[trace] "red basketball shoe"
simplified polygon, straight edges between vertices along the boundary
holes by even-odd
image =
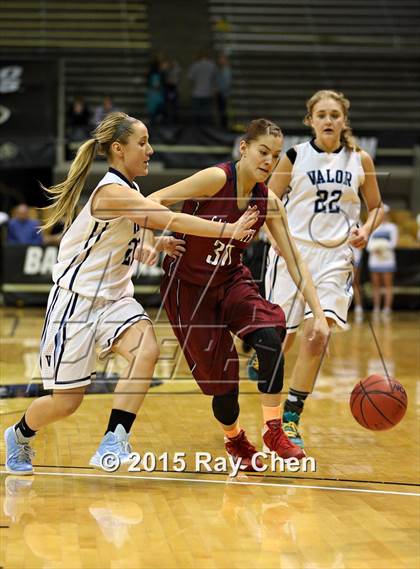
[[[255,457],[253,462],[252,459],[257,452],[257,450],[247,438],[244,430],[242,429],[236,437],[230,438],[225,437],[225,446],[227,453],[236,459],[241,458],[240,470],[245,471],[255,471],[254,465],[258,468],[262,468],[263,464],[259,457]]]
[[[284,459],[294,458],[301,459],[306,456],[304,450],[293,443],[291,441],[283,431],[281,419],[274,419],[266,422],[267,429],[263,434],[264,447],[263,448],[264,452],[275,452],[280,457]]]

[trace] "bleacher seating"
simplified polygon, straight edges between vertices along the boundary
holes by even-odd
[[[286,128],[301,128],[304,109],[303,103],[316,89],[331,88],[342,91],[350,98],[352,105],[351,115],[353,123],[360,129],[369,130],[402,128],[420,130],[420,58],[396,56],[378,60],[378,56],[362,54],[346,54],[332,53],[327,56],[317,53],[309,53],[265,54],[263,58],[257,54],[246,54],[241,52],[232,57],[233,75],[232,103],[236,117],[241,119],[268,114]]]
[[[360,43],[385,46],[417,43],[420,24],[420,8],[417,0],[401,0],[397,2],[390,2],[386,0],[353,0],[346,2],[337,2],[333,0],[263,0],[257,3],[252,0],[209,0],[210,17],[218,33],[238,50],[242,48],[249,51],[249,43],[261,50],[270,51],[273,46],[285,45],[290,48],[290,44],[303,45],[315,44],[319,49],[328,44],[340,45]]]
[[[343,91],[352,101],[352,120],[359,130],[368,131],[402,129],[414,132],[420,130],[420,3],[416,0],[403,0],[399,2],[351,0],[338,3],[332,0],[314,0],[310,2],[302,0],[264,0],[256,4],[248,0],[233,0],[228,3],[218,0],[209,0],[209,10],[213,28],[215,48],[229,52],[233,71],[232,108],[235,119],[241,121],[260,115],[269,116],[288,129],[302,129],[303,101],[317,89],[331,88]]]
[[[145,78],[150,52],[150,40],[146,4],[140,0],[93,0],[74,2],[63,0],[5,0],[0,3],[0,45],[4,57],[15,59],[59,59],[62,64],[62,79],[65,90],[65,105],[68,106],[75,95],[82,95],[92,108],[101,103],[105,94],[113,96],[117,107],[127,112],[141,116],[144,112],[145,96]]]
[[[149,62],[149,51],[142,51],[133,53],[123,54],[110,53],[106,54],[99,53],[90,55],[72,55],[65,58],[64,63],[66,103],[68,107],[74,96],[82,95],[91,109],[102,103],[104,95],[111,95],[117,108],[134,116],[142,117],[144,113],[146,88],[145,80],[147,67]]]
[[[85,53],[86,49],[105,50],[147,49],[150,47],[145,3],[137,0],[112,1],[102,0],[93,0],[74,2],[63,0],[48,1],[36,0],[3,0],[0,4],[0,48],[47,50],[54,49],[55,56],[58,50],[79,50]]]
[[[408,210],[391,210],[390,214],[390,218],[398,227],[399,235],[398,246],[401,248],[413,248],[420,247],[417,238],[418,228],[416,220],[413,215],[413,213]]]

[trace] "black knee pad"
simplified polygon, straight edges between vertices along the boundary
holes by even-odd
[[[234,390],[226,394],[213,396],[212,405],[214,416],[220,422],[225,425],[231,425],[235,423],[239,415],[238,389],[236,387]]]
[[[258,388],[260,392],[269,394],[280,393],[283,387],[284,373],[284,360],[282,350],[282,345],[285,335],[285,329],[269,327],[271,328],[261,328],[245,336],[244,341],[255,349],[258,359],[259,364],[258,381]]]

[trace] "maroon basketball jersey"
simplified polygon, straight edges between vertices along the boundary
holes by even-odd
[[[177,234],[176,236],[186,241],[186,252],[182,257],[175,259],[165,256],[163,267],[168,276],[173,276],[175,272],[177,278],[200,285],[216,286],[227,280],[243,267],[242,262],[242,255],[255,235],[249,236],[242,240],[223,238],[211,238]],[[182,211],[208,220],[221,221],[231,223],[235,223],[244,212],[237,207],[236,169],[233,161],[216,165],[226,172],[227,178],[226,184],[217,194],[206,200],[186,200],[183,207]],[[259,182],[253,189],[249,203],[250,207],[256,205],[259,210],[259,217],[253,228],[256,234],[265,221],[267,208],[268,187],[264,184]]]

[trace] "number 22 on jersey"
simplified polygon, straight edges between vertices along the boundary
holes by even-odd
[[[342,195],[342,190],[334,190],[330,192],[327,190],[322,189],[318,189],[316,194],[317,198],[314,204],[314,213],[340,213],[340,208],[338,202]]]

